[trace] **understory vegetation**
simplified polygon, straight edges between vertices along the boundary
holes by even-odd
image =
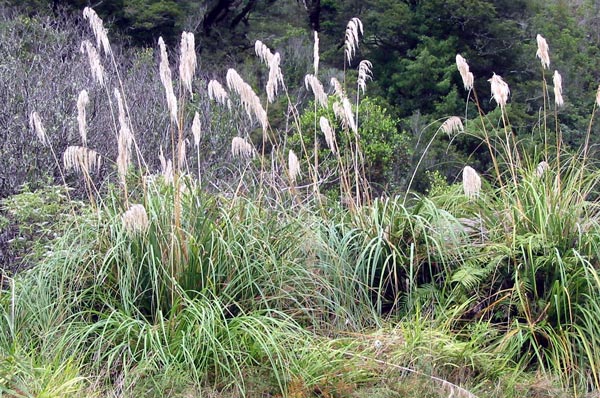
[[[600,388],[600,225],[598,215],[598,185],[600,178],[591,143],[600,95],[589,94],[590,114],[580,147],[565,145],[561,123],[563,100],[560,72],[550,78],[548,44],[540,35],[530,63],[540,69],[542,105],[537,125],[526,137],[514,133],[510,88],[500,75],[475,76],[461,55],[449,66],[460,79],[467,107],[463,116],[447,115],[424,128],[434,132],[415,148],[383,104],[365,96],[373,77],[371,61],[357,59],[357,48],[368,28],[356,17],[346,24],[342,70],[319,68],[319,35],[314,33],[308,72],[299,87],[288,87],[280,55],[258,40],[254,49],[260,64],[259,76],[246,76],[230,68],[217,79],[198,75],[194,34],[183,32],[178,52],[159,40],[157,52],[138,53],[125,64],[126,50],[112,47],[102,21],[91,8],[84,9],[85,30],[54,36],[52,26],[28,20],[5,22],[57,39],[50,45],[68,49],[53,70],[72,64],[72,98],[60,98],[60,89],[46,81],[30,82],[32,91],[52,87],[47,101],[28,102],[27,144],[35,148],[29,156],[44,152],[44,167],[57,170],[53,181],[22,186],[20,192],[2,199],[0,253],[5,262],[0,274],[0,396],[13,397],[415,397],[594,397]],[[425,194],[415,189],[430,148],[459,140],[477,143],[477,156],[450,184],[440,173],[426,173],[430,186]],[[33,38],[23,50],[32,68],[40,68]],[[493,110],[479,102],[491,95],[473,81],[489,78]],[[44,174],[40,166],[25,173]],[[71,120],[58,117],[71,109]]]

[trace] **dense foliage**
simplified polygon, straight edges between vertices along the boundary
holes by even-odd
[[[185,396],[385,397],[400,396],[513,397],[594,396],[600,388],[600,304],[600,232],[598,190],[600,181],[593,141],[600,98],[594,96],[598,79],[587,69],[595,57],[591,3],[480,1],[315,1],[115,2],[99,8],[122,36],[133,35],[137,45],[111,44],[95,11],[86,8],[83,19],[65,14],[62,19],[35,13],[46,4],[51,14],[66,12],[41,0],[2,9],[3,67],[4,135],[0,229],[0,396],[84,397]],[[551,77],[550,61],[565,76],[564,105],[559,80]],[[320,30],[321,48],[315,47],[307,26]],[[556,56],[575,47],[582,49],[572,61]],[[457,52],[467,57],[475,80],[473,85]],[[198,47],[191,36],[173,31],[186,27],[198,34]],[[542,36],[532,39],[542,30],[552,50],[547,60]],[[277,26],[266,15],[280,5]],[[194,11],[203,23],[190,26]]]

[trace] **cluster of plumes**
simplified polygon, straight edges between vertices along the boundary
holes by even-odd
[[[242,158],[249,159],[254,157],[255,151],[253,145],[245,140],[244,138],[240,137],[233,137],[231,144],[231,153],[234,158]]]
[[[237,93],[244,108],[250,120],[254,115],[262,127],[263,131],[267,131],[268,123],[267,114],[262,106],[259,98],[250,85],[246,83],[234,69],[229,69],[226,76],[227,85],[229,89]]]
[[[326,108],[328,104],[328,98],[323,86],[319,80],[316,76],[308,73],[305,77],[305,85],[306,89],[311,89],[315,97],[316,102],[322,107]]]
[[[363,36],[363,25],[359,18],[355,17],[348,22],[346,29],[345,36],[345,54],[349,64],[356,53],[359,41],[359,33]]]
[[[351,130],[355,133],[357,133],[357,126],[355,120],[354,115],[351,104],[349,100],[343,91],[342,87],[339,81],[334,77],[331,80],[331,85],[333,86],[335,94],[339,99],[333,103],[333,110],[335,115],[337,119],[341,121],[343,127]]]
[[[124,105],[119,90],[115,88],[114,91],[114,95],[117,101],[119,118],[118,150],[117,161],[117,168],[121,183],[124,185],[126,184],[126,176],[128,168],[130,164],[131,154],[131,150],[133,138],[125,113]]]
[[[313,55],[313,59],[314,75],[318,77],[319,61],[320,60],[319,53],[319,37],[317,31],[314,31],[314,36]]]
[[[510,93],[509,87],[507,83],[498,75],[494,73],[491,79],[487,80],[490,82],[491,86],[492,97],[501,108],[504,109],[508,100],[508,97]]]
[[[372,79],[372,64],[369,60],[364,60],[359,63],[358,73],[358,77],[357,82],[359,91],[361,89],[364,95],[366,88],[366,83],[367,79]]]
[[[127,233],[134,236],[136,235],[145,233],[148,229],[150,224],[146,211],[143,205],[139,204],[132,204],[129,208],[122,216],[122,223],[124,228]]]
[[[466,61],[460,54],[456,54],[456,63],[457,67],[462,79],[465,90],[469,91],[473,88],[474,80],[473,73],[470,72],[468,63]]]
[[[200,117],[198,113],[199,112],[195,112],[191,128],[195,146],[198,147],[200,142],[201,136],[201,128]]]
[[[174,179],[173,168],[171,159],[167,160],[164,156],[162,149],[161,147],[160,149],[159,156],[159,160],[161,164],[161,175],[162,175],[165,182],[167,184],[173,183]]]
[[[78,94],[77,104],[78,116],[77,118],[79,131],[81,138],[83,147],[87,147],[87,134],[86,111],[86,107],[89,101],[88,91],[83,90]]]
[[[193,33],[187,32],[183,32],[182,34],[180,46],[180,58],[179,71],[182,84],[188,91],[191,97],[193,95],[192,86],[193,77],[195,73],[197,63],[197,59],[195,49],[195,41]]]
[[[83,17],[88,20],[92,29],[94,35],[97,41],[97,47],[103,49],[106,56],[112,53],[109,40],[108,39],[107,30],[104,28],[102,19],[98,16],[94,10],[88,7],[85,7],[83,13]]]
[[[291,150],[289,150],[288,159],[288,165],[290,177],[291,180],[294,184],[299,174],[300,176],[300,164],[297,155]]]
[[[160,36],[158,43],[160,50],[160,62],[159,69],[161,81],[164,87],[166,96],[167,104],[170,114],[171,120],[178,126],[178,110],[176,97],[174,93],[172,80],[168,57],[164,40]]]
[[[330,150],[335,154],[336,152],[335,138],[334,131],[330,124],[328,119],[321,115],[319,122],[321,130],[325,137],[326,142]]]
[[[452,116],[445,120],[441,127],[442,131],[443,131],[447,134],[457,133],[462,132],[464,131],[464,127],[462,121],[459,117],[455,116]]]
[[[68,146],[63,154],[63,163],[66,170],[72,170],[85,175],[89,175],[91,171],[99,171],[101,164],[101,158],[98,153],[88,148],[81,146]]]
[[[549,165],[546,161],[542,161],[537,165],[536,170],[536,176],[540,178],[541,178],[549,167]]]
[[[463,170],[463,186],[464,194],[471,200],[478,197],[481,189],[481,179],[477,172],[473,168],[469,166],[465,166]]]
[[[35,132],[37,137],[41,144],[45,146],[49,144],[46,132],[38,113],[34,111],[30,115],[29,121],[30,127]]]
[[[214,80],[210,80],[207,88],[208,94],[210,99],[216,101],[222,105],[227,105],[228,109],[231,109],[231,102],[228,95],[226,91],[218,81]]]
[[[562,95],[562,78],[558,71],[555,71],[553,77],[554,92],[555,100],[556,107],[560,107],[564,105],[564,101]]]
[[[537,48],[536,56],[540,59],[543,68],[548,70],[550,63],[549,52],[549,48],[545,38],[538,34],[536,37],[538,50]]]
[[[105,75],[104,68],[101,63],[99,54],[94,46],[88,40],[84,40],[81,44],[80,49],[81,53],[87,54],[88,59],[93,79],[99,84],[104,87],[105,85]]]
[[[273,54],[267,46],[258,39],[255,43],[255,53],[269,68],[269,76],[266,87],[267,96],[269,103],[273,103],[278,93],[279,87],[284,85],[283,77],[280,66],[280,57],[279,53]]]

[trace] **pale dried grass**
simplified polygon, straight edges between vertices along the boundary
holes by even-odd
[[[564,105],[564,101],[562,95],[562,78],[558,71],[555,70],[553,77],[554,92],[555,100],[556,107],[561,107]]]
[[[288,159],[288,166],[289,170],[290,178],[293,183],[295,183],[297,178],[301,173],[299,160],[297,156],[293,151],[294,150],[289,150]]]
[[[77,104],[78,116],[77,118],[79,131],[83,146],[86,147],[87,145],[87,135],[86,112],[86,107],[89,101],[89,96],[87,90],[83,90],[78,94]]]
[[[358,47],[359,39],[359,32],[361,36],[363,33],[363,25],[360,19],[354,16],[348,23],[346,28],[345,39],[345,53],[348,63],[352,63],[351,62],[354,56]]]
[[[479,196],[481,188],[481,179],[477,172],[473,168],[469,166],[465,166],[463,170],[463,186],[464,194],[471,200]]]
[[[464,127],[462,121],[459,117],[455,116],[452,116],[445,120],[441,127],[442,131],[443,131],[447,134],[462,132],[464,131]]]
[[[242,158],[249,159],[254,157],[255,153],[254,146],[241,137],[233,137],[231,144],[231,153],[234,158]]]
[[[267,114],[262,105],[258,96],[254,91],[251,86],[246,83],[234,69],[229,69],[226,78],[228,88],[236,92],[249,118],[252,120],[254,116],[261,125],[264,133],[267,130],[268,126]]]
[[[492,97],[501,108],[504,109],[506,105],[510,92],[508,84],[498,75],[494,73],[492,78],[488,80],[491,85],[491,89]]]
[[[364,60],[359,63],[358,73],[358,77],[357,82],[359,91],[362,91],[364,95],[366,88],[366,82],[368,79],[372,80],[372,64],[369,60]]]
[[[99,154],[93,150],[82,146],[68,146],[63,154],[63,163],[66,170],[73,170],[88,176],[92,171],[99,171],[101,164],[101,158]]]
[[[184,31],[181,36],[180,49],[180,58],[179,71],[182,84],[188,91],[191,97],[193,94],[192,86],[193,76],[194,76],[197,64],[197,59],[195,49],[195,41],[193,33]]]
[[[539,34],[536,36],[537,46],[537,50],[536,55],[540,60],[543,68],[545,69],[549,68],[550,63],[549,54],[549,48],[547,42],[544,37]]]
[[[87,54],[89,64],[93,79],[99,84],[104,88],[106,83],[105,78],[105,72],[101,62],[100,57],[95,47],[87,40],[85,40],[81,43],[80,50],[82,54]]]
[[[316,76],[308,73],[305,77],[305,87],[311,89],[315,97],[316,102],[322,107],[325,108],[328,106],[328,98],[323,86],[319,80]]]
[[[167,104],[170,114],[171,119],[174,124],[178,125],[178,106],[176,97],[174,93],[171,72],[168,59],[168,55],[166,50],[166,46],[162,37],[160,37],[158,43],[160,50],[160,62],[159,69],[161,81],[164,87],[165,91]]]
[[[31,129],[35,132],[38,139],[42,145],[47,146],[49,143],[46,132],[40,117],[39,117],[38,113],[34,111],[30,115],[29,123]]]
[[[122,223],[124,228],[127,233],[133,236],[138,235],[145,233],[148,229],[150,224],[146,210],[144,206],[140,204],[132,204],[129,208],[122,216]]]
[[[458,69],[462,79],[465,90],[469,91],[473,88],[474,82],[474,77],[470,70],[469,66],[465,59],[459,54],[457,54],[456,59],[457,69]]]
[[[330,124],[328,118],[321,116],[319,122],[322,133],[323,132],[327,144],[332,153],[336,154],[336,150],[335,139],[334,131]]]

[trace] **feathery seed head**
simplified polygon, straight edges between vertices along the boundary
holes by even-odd
[[[247,158],[245,159],[253,158],[255,153],[253,145],[247,142],[244,138],[238,137],[233,137],[231,144],[231,150],[233,158]]]
[[[86,105],[88,104],[89,100],[88,92],[86,90],[82,90],[78,95],[77,104],[78,116],[77,118],[80,136],[81,136],[82,144],[85,148],[87,145],[87,137],[86,114]]]
[[[290,176],[290,178],[294,184],[296,180],[296,179],[300,174],[300,164],[298,158],[295,153],[291,150],[289,150],[288,160],[288,164]]]
[[[469,66],[465,59],[459,54],[457,54],[456,59],[457,69],[458,69],[462,79],[465,90],[472,90],[474,82],[474,77],[470,70]]]
[[[314,38],[313,55],[313,59],[314,75],[318,77],[319,61],[320,60],[319,53],[319,39],[318,32],[314,30]]]
[[[599,84],[596,94],[596,103],[599,107],[600,105],[600,86]]]
[[[366,86],[366,79],[372,79],[372,64],[369,60],[364,60],[359,63],[358,76],[357,82],[358,84],[358,89],[362,91],[364,95]]]
[[[186,144],[187,140],[181,140],[178,144],[178,159],[177,157],[178,165],[178,170],[182,170],[185,164],[186,158]]]
[[[455,116],[452,116],[445,120],[441,127],[443,131],[447,134],[450,134],[454,132],[462,132],[464,131],[464,127],[462,121],[459,117]]]
[[[273,55],[271,51],[262,41],[258,40],[255,43],[255,52],[256,54],[261,60],[263,62],[267,65],[269,65],[272,57],[273,57]]]
[[[187,89],[192,97],[192,80],[196,70],[197,60],[195,49],[195,43],[194,34],[190,32],[183,32],[182,34],[180,46],[180,63],[179,68],[180,76],[183,86]]]
[[[171,159],[167,160],[168,159],[165,159],[161,146],[159,154],[159,160],[161,164],[161,174],[163,177],[166,184],[171,184],[174,180],[172,163]]]
[[[543,68],[545,69],[549,68],[550,62],[548,50],[549,50],[548,45],[544,37],[542,37],[539,33],[536,37],[538,50],[537,48],[536,56],[540,59]]]
[[[159,37],[158,43],[160,50],[160,62],[159,69],[161,81],[163,84],[165,91],[168,109],[169,109],[170,113],[171,120],[178,126],[178,121],[177,112],[178,114],[177,100],[173,88],[170,66],[169,67],[168,55],[166,50],[166,46],[162,37]]]
[[[100,48],[101,46],[106,56],[112,53],[109,40],[108,41],[107,30],[104,28],[102,19],[99,17],[93,9],[89,7],[85,7],[83,13],[83,17],[89,21],[91,27],[97,42],[97,47]]]
[[[340,96],[338,97],[343,97],[344,95],[343,89],[338,79],[334,77],[333,76],[330,80],[330,85],[333,86],[334,90],[334,94]]]
[[[126,117],[122,99],[119,90],[115,88],[114,93],[117,102],[119,113],[119,121],[120,127],[118,137],[118,143],[117,167],[118,173],[121,182],[125,187],[126,183],[126,175],[130,164],[132,141],[133,143],[133,137]]]
[[[349,129],[356,133],[357,131],[356,122],[355,124],[354,115],[350,102],[347,97],[343,97],[341,102],[337,101],[333,103],[333,111],[337,119],[340,120],[344,129],[348,128]]]
[[[223,105],[227,105],[230,110],[231,107],[231,103],[229,99],[228,95],[226,91],[218,81],[214,80],[210,80],[208,84],[208,94],[210,99],[214,100]]]
[[[310,87],[315,97],[316,102],[322,107],[326,108],[328,104],[327,94],[325,92],[323,86],[315,75],[307,74],[305,77],[305,86],[307,89]]]
[[[558,71],[555,70],[553,77],[554,93],[555,97],[555,101],[556,107],[560,107],[564,105],[564,103],[562,95],[562,78]]]
[[[44,127],[38,113],[34,111],[30,115],[29,123],[31,129],[35,131],[37,137],[41,144],[45,146],[49,143]]]
[[[324,134],[326,142],[331,151],[335,154],[336,153],[335,138],[334,132],[333,129],[330,124],[328,119],[325,117],[321,116],[319,121],[321,130]]]
[[[481,178],[475,170],[469,166],[465,166],[463,170],[463,187],[465,195],[471,200],[472,199],[478,197],[481,189]]]
[[[66,170],[74,169],[77,172],[88,176],[92,170],[99,171],[101,163],[101,157],[94,151],[88,148],[80,146],[68,146],[63,154],[63,163]]]
[[[139,204],[132,204],[129,208],[122,216],[122,223],[124,228],[126,232],[132,236],[145,233],[149,227],[149,221],[148,216],[145,209],[143,205]]]
[[[240,100],[249,118],[252,119],[253,114],[254,115],[263,128],[263,132],[267,131],[268,121],[266,112],[262,106],[259,98],[253,90],[252,87],[245,82],[234,69],[229,69],[226,76],[227,84],[228,88],[236,92],[240,98]]]
[[[359,32],[361,36],[363,33],[363,25],[359,18],[355,17],[348,22],[346,29],[345,38],[345,54],[349,64],[350,63],[356,52],[358,46],[359,38]]]
[[[201,127],[200,118],[198,112],[195,112],[195,113],[192,124],[192,132],[194,139],[194,143],[196,147],[200,147],[199,146],[201,135]]]
[[[504,108],[507,102],[510,92],[508,84],[498,75],[494,73],[492,78],[488,80],[491,84],[491,90],[493,98],[502,109]]]
[[[88,40],[84,40],[81,44],[80,49],[81,53],[87,54],[90,67],[92,74],[93,79],[102,86],[104,87],[105,85],[104,69],[101,63],[100,58],[96,49]]]
[[[546,161],[542,161],[537,165],[536,170],[536,176],[540,178],[542,177],[545,172],[549,167],[549,165]]]
[[[271,104],[274,100],[278,92],[278,88],[280,84],[283,86],[283,76],[280,67],[280,57],[279,53],[275,53],[271,58],[269,62],[269,77],[267,82],[266,89],[268,100]]]

